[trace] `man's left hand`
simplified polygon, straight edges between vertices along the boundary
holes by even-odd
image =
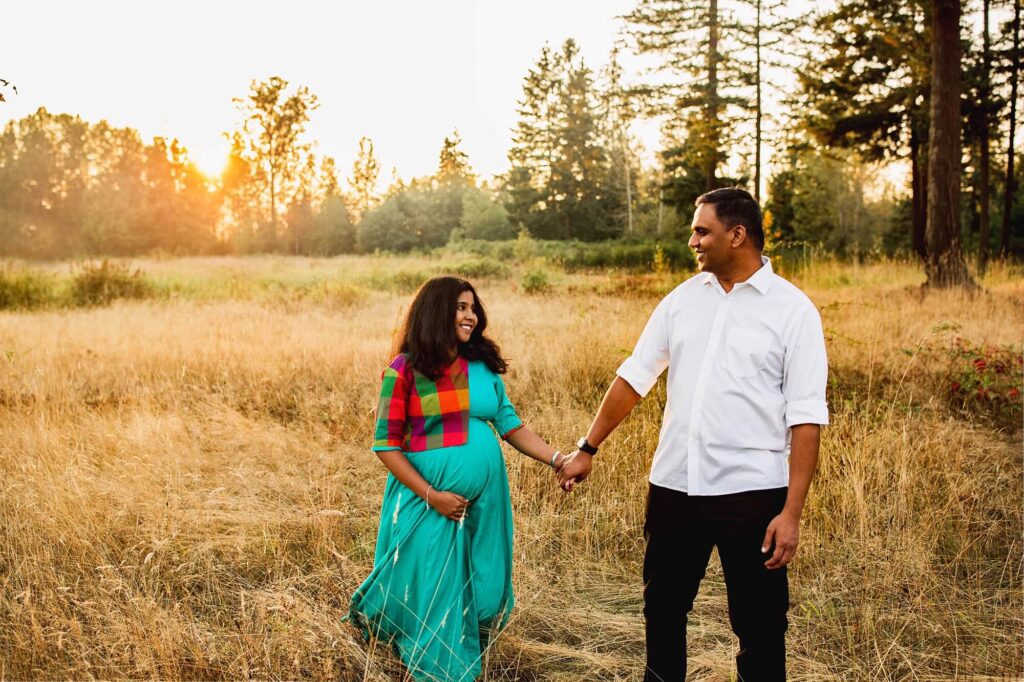
[[[775,548],[770,558],[765,563],[766,568],[770,570],[780,568],[788,564],[795,555],[799,540],[799,517],[788,513],[784,511],[774,518],[768,526],[762,546],[762,553],[767,553],[774,541]]]

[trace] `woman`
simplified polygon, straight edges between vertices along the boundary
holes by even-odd
[[[484,335],[488,319],[471,283],[455,277],[438,277],[425,282],[416,295],[395,344],[396,357],[383,372],[373,448],[388,470],[373,570],[351,599],[350,617],[363,631],[391,642],[415,680],[473,680],[480,674],[482,654],[489,634],[504,626],[514,602],[511,582],[513,525],[508,479],[496,432],[521,452],[556,469],[563,456],[522,424],[507,396],[501,377],[508,367],[497,345]]]

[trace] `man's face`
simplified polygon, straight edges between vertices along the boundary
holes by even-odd
[[[727,229],[717,217],[714,205],[710,204],[702,204],[696,207],[691,227],[693,233],[687,245],[696,252],[699,269],[704,272],[719,273],[724,271],[734,261],[738,251],[730,246],[735,233],[733,228]]]

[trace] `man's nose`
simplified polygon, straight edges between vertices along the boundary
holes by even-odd
[[[691,237],[687,245],[691,248],[696,248],[699,244],[699,236],[695,234],[691,236]]]

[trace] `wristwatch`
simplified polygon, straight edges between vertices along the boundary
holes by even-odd
[[[576,444],[576,447],[581,451],[593,456],[597,454],[598,448],[588,443],[586,436],[582,436]]]

